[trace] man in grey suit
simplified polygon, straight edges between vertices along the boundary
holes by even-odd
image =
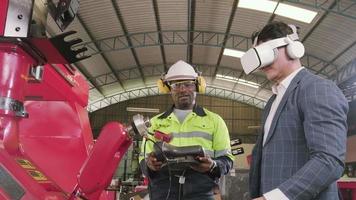
[[[256,200],[334,200],[339,199],[336,180],[343,174],[346,145],[348,103],[343,94],[334,83],[311,73],[301,65],[300,59],[304,54],[304,45],[298,41],[297,27],[281,22],[271,22],[254,36],[254,47],[247,51],[241,59],[242,66],[247,74],[259,69],[266,74],[267,78],[275,83],[272,89],[274,94],[269,100],[265,107],[262,119],[262,129],[252,153],[252,160],[250,172],[250,196]]]

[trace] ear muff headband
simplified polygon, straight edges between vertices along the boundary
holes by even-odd
[[[199,71],[198,70],[195,66],[194,68],[195,72],[199,75],[198,76],[196,80],[197,80],[197,92],[201,94],[204,94],[206,89],[206,82],[204,78],[204,77],[201,76],[202,73]]]
[[[205,81],[204,77],[200,76],[198,76],[197,80],[198,84],[197,82],[198,90],[197,90],[200,94],[204,94],[206,90],[206,79]]]
[[[159,79],[158,81],[157,79],[157,86],[159,90],[160,93],[164,94],[168,94],[170,91],[170,90],[169,86],[165,83],[164,83],[163,79]]]
[[[199,72],[195,67],[194,69],[198,75],[197,79],[196,77],[196,82],[197,86],[196,88],[197,92],[202,94],[205,93],[206,87],[206,82],[204,78],[204,77],[201,76],[201,72]],[[160,93],[167,94],[170,92],[170,88],[168,84],[168,83],[163,80],[165,75],[164,73],[161,78],[157,81],[157,86],[159,90]]]

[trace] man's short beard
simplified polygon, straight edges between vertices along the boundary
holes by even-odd
[[[179,109],[186,110],[191,109],[193,109],[191,108],[195,105],[195,101],[194,99],[191,103],[187,102],[185,102],[178,104],[179,106],[178,110]]]

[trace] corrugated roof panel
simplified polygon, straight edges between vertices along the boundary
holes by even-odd
[[[355,37],[354,39],[354,43],[353,47],[352,47],[337,59],[336,58],[335,63],[339,65],[340,67],[340,69],[345,66],[352,60],[356,58],[356,39]],[[355,36],[356,38],[356,33],[355,32]]]
[[[157,0],[158,7],[160,19],[161,27],[162,30],[187,30],[187,23],[188,19],[187,14],[188,10],[187,8],[188,4],[187,1],[182,1],[162,0]]]
[[[128,80],[124,82],[124,88],[127,90],[132,90],[141,88],[145,88],[145,86],[142,80],[143,79],[130,79],[132,80]]]
[[[110,0],[102,0],[98,1],[87,1],[80,3],[79,14],[83,22],[87,27],[92,34],[95,40],[123,34],[119,21],[115,13],[114,8]]]
[[[149,65],[163,63],[162,56],[159,46],[156,46],[152,47],[138,48],[137,47],[136,52],[140,60],[140,62],[142,66],[147,65]]]
[[[128,31],[130,33],[144,32],[153,31],[157,31],[157,28],[155,20],[154,13],[153,5],[151,0],[129,1],[117,1],[118,4]]]
[[[327,61],[335,59],[335,63],[341,67],[356,57],[356,50],[355,44],[356,38],[356,32],[355,19],[330,12],[324,20],[320,20],[325,11],[317,8],[318,14],[311,24],[304,23],[276,15],[273,20],[281,20],[287,23],[291,23],[301,27],[300,35],[303,40],[310,33],[305,42],[306,50],[309,55],[313,55]],[[146,77],[146,86],[152,82],[163,69],[161,53],[158,44],[158,36],[152,0],[132,1],[122,1],[116,0],[133,44]],[[193,59],[193,64],[198,64],[206,76],[214,73],[221,47],[215,47],[222,44],[234,0],[211,1],[203,0],[191,0],[196,3],[194,29],[205,33],[196,32],[194,36]],[[181,30],[181,32],[164,33],[163,37],[166,59],[169,66],[179,60],[187,60],[188,1],[157,0],[160,21],[162,30]],[[79,9],[79,15],[87,28],[92,34],[95,40],[116,37],[123,34],[122,29],[111,0],[96,1],[92,0],[82,0]],[[110,64],[119,71],[119,75],[127,88],[134,88],[145,87],[140,73],[130,49],[111,51],[114,40],[105,40],[105,44],[101,40],[101,47]],[[250,37],[253,32],[262,28],[271,18],[271,14],[247,9],[237,8],[230,33],[242,36],[243,44],[234,43],[231,38],[227,42],[227,47],[245,50],[251,45],[251,41],[245,38]],[[217,73],[231,73],[235,76],[252,81],[263,82],[265,77],[246,76],[242,71],[239,58],[223,56]],[[96,55],[91,58],[78,63],[79,67],[83,66],[90,76],[98,76],[112,73],[100,55]],[[313,9],[314,3],[325,8],[329,7],[334,1],[326,1],[305,0],[292,3],[288,1],[280,1],[284,3],[291,4],[308,9]],[[338,1],[333,11],[343,12],[353,16],[356,11],[356,5],[349,7],[355,3],[350,0]],[[76,30],[81,33],[66,39],[81,37],[86,43],[91,40],[80,23],[76,20],[66,30]],[[312,71],[323,69],[325,62],[310,57],[306,57],[301,60],[303,64],[309,63],[307,67],[313,67]],[[238,92],[255,95],[259,98],[267,99],[270,95],[270,91],[261,90],[257,95],[255,91],[246,89],[246,86],[239,86],[235,88]],[[120,90],[116,81],[114,84],[110,75],[111,85],[104,86],[104,94],[116,93]],[[61,32],[49,16],[49,32],[57,34]],[[336,69],[332,66],[328,66],[322,73],[333,75],[337,73]],[[114,48],[127,48],[126,37],[121,37],[119,42],[123,42],[122,46]],[[94,90],[91,94],[96,100],[100,94]],[[261,75],[261,72],[257,72],[253,75]],[[147,34],[135,34],[135,33],[143,32]],[[89,54],[94,52],[96,50],[90,50]],[[341,53],[340,58],[335,57]],[[301,5],[306,3],[310,6]],[[227,86],[222,83],[221,87]],[[217,32],[223,34],[213,34]],[[266,87],[270,87],[269,82]]]
[[[223,80],[217,79],[215,79],[214,84],[214,86],[220,87],[228,90],[233,90],[233,89],[235,85],[235,83],[233,82]]]
[[[242,36],[249,37],[253,34],[252,33],[262,28],[265,26],[271,14],[263,12],[256,11],[248,9],[241,8],[237,8],[237,9],[231,29],[230,33],[233,34],[241,35]]]
[[[226,30],[228,23],[233,3],[233,1],[232,0],[226,1],[213,1],[197,0],[196,3],[194,30],[205,30],[217,32],[226,32]]]
[[[272,15],[271,13],[257,11],[249,9],[238,8],[235,18],[234,22],[234,26],[232,28],[233,32],[246,37],[250,37],[256,31],[260,31],[268,22],[271,19]],[[295,4],[288,2],[282,2],[285,4],[291,5],[306,9],[313,11],[318,12],[317,16],[314,19],[311,24],[307,24],[293,19],[287,18],[277,15],[274,16],[273,21],[282,21],[288,24],[293,24],[299,27],[303,30],[300,34],[301,38],[305,35],[310,28],[317,22],[323,12],[323,11],[310,7],[299,4]]]
[[[131,79],[142,79],[139,69],[137,66],[135,66],[124,70],[122,70],[119,72],[119,76],[122,81],[124,81],[124,85],[125,83],[125,82]]]
[[[167,62],[168,63],[172,64],[178,61],[178,60],[182,60],[186,61],[187,47],[187,45],[165,45],[166,58]]]
[[[93,77],[97,76],[111,72],[111,71],[107,66],[102,58],[102,56],[98,54],[84,60],[80,61],[81,63],[90,74]]]
[[[160,77],[163,73],[165,73],[164,65],[162,64],[153,64],[151,65],[147,65],[143,66],[142,71],[143,69],[143,73],[144,73],[146,78],[147,78],[150,77],[158,77],[156,76]],[[147,83],[147,79],[146,79],[146,83]],[[169,67],[168,65],[167,67]]]
[[[309,54],[317,55],[321,58],[328,61],[332,60],[337,55],[341,52],[353,42],[356,40],[356,31],[355,20],[354,20],[330,13],[305,42],[306,52],[311,53]]]
[[[205,46],[194,46],[193,51],[193,63],[199,63],[211,65],[216,65],[221,48],[216,47],[216,48],[209,47]]]
[[[118,82],[114,82],[114,83],[106,85],[101,87],[105,95],[106,96],[110,96],[117,93],[125,91],[124,90],[124,89],[120,87],[119,83]]]
[[[89,104],[91,104],[91,103],[96,101],[104,97],[95,89],[91,89],[90,91],[89,89]]]
[[[129,67],[136,66],[136,64],[131,51],[130,49],[126,49],[128,50],[113,51],[105,53],[109,61],[115,69],[120,70],[126,69]]]

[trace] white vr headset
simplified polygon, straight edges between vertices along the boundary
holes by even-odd
[[[304,55],[305,49],[301,42],[297,41],[299,38],[296,32],[296,27],[292,25],[289,26],[293,29],[293,34],[287,35],[286,37],[270,40],[261,44],[257,46],[257,36],[255,39],[253,47],[248,50],[241,58],[241,62],[243,69],[246,74],[249,74],[254,71],[260,68],[264,67],[273,63],[278,55],[278,47],[286,46],[286,50],[288,55],[291,59],[296,59],[300,58]]]

